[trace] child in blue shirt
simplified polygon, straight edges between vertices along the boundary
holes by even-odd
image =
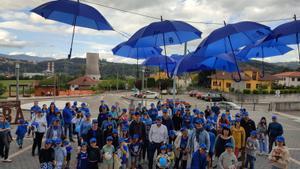
[[[23,144],[23,140],[27,132],[27,126],[28,126],[23,119],[20,119],[19,122],[19,124],[16,131],[17,138],[16,141],[19,147],[19,149],[22,149]]]
[[[202,143],[199,147],[199,151],[194,152],[192,156],[191,169],[206,169],[207,163],[206,149],[207,149],[206,145]]]
[[[81,144],[80,151],[77,156],[77,165],[76,169],[87,169],[88,161],[87,145],[87,142],[82,142]]]
[[[126,142],[124,138],[120,138],[119,141],[120,145],[118,151],[117,150],[118,154],[118,155],[121,160],[121,169],[126,169],[128,166],[129,151],[129,147],[128,147]]]
[[[133,168],[137,168],[139,165],[139,161],[141,156],[142,144],[137,140],[139,140],[139,136],[138,134],[134,134],[132,139],[132,143],[129,146],[129,148],[131,156],[131,165]]]

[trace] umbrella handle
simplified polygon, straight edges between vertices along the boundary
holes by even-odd
[[[261,79],[262,78],[265,76],[265,72],[264,61],[264,52],[263,47],[261,47],[262,51],[262,62],[261,60],[262,68],[262,74],[259,75]]]
[[[231,76],[232,78],[235,82],[241,82],[242,80],[241,75],[239,70],[238,72],[238,79],[235,78],[232,72]]]

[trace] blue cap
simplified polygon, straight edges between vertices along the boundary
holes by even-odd
[[[187,128],[185,127],[183,127],[179,130],[182,132],[187,130]]]
[[[128,131],[129,130],[128,127],[122,127],[122,131]]]
[[[140,113],[139,112],[135,112],[135,115],[140,115]]]
[[[113,141],[113,137],[112,136],[108,136],[106,139],[106,141]]]
[[[86,106],[86,103],[82,102],[84,103],[81,103],[81,106]]]
[[[249,116],[249,114],[246,110],[243,114],[243,116]]]
[[[286,139],[282,136],[278,136],[277,138],[276,136],[276,141],[279,142],[284,142],[285,140]]]
[[[171,144],[167,144],[167,149],[171,150],[172,148],[173,150],[173,145]]]
[[[45,142],[45,144],[52,144],[53,143],[52,139],[47,139]]]
[[[198,124],[203,124],[204,123],[204,119],[200,118],[196,120],[195,123]]]
[[[102,103],[105,101],[103,100],[99,101]]]
[[[254,131],[251,131],[250,135],[252,136],[256,136],[257,135],[257,131],[256,130],[252,130]]]
[[[236,122],[241,122],[241,119],[240,118],[236,118],[235,121]]]
[[[75,101],[74,100],[73,105],[77,105],[77,101]]]
[[[117,129],[113,129],[112,133],[114,134],[118,134],[118,130]]]
[[[98,120],[97,119],[93,119],[92,122],[94,124],[98,123]]]
[[[193,109],[193,111],[196,115],[197,114],[200,112],[199,109],[195,109],[197,108]]]
[[[85,113],[86,118],[87,117],[91,117],[91,114],[89,113]]]
[[[202,143],[198,146],[203,149],[207,149],[207,148],[206,144]]]
[[[133,137],[133,139],[139,139],[139,135],[138,134],[134,134]]]
[[[81,146],[87,146],[88,145],[87,142],[83,142],[82,141]]]
[[[235,116],[236,117],[240,117],[241,114],[240,113],[236,113]]]
[[[108,113],[107,117],[111,118],[112,117],[112,113]]]
[[[152,107],[156,105],[153,103],[150,104],[151,108]]]
[[[221,117],[225,118],[227,116],[225,115],[227,114],[223,113],[222,112]]]
[[[69,141],[68,140],[64,140],[63,143],[64,146],[69,145]]]
[[[162,111],[163,113],[167,113],[168,111],[168,109],[163,109]]]
[[[226,143],[225,146],[227,149],[228,147],[233,148],[234,147],[232,143]]]
[[[272,119],[277,119],[277,116],[276,115],[272,115]]]
[[[23,119],[19,119],[19,123],[22,124],[26,121]]]
[[[160,148],[160,150],[166,150],[167,148],[167,146],[166,145],[162,145]]]
[[[119,138],[119,143],[125,142],[125,139],[123,138]]]
[[[62,142],[63,141],[59,138],[58,138],[56,139],[55,140],[55,144],[61,144]]]
[[[91,143],[93,143],[97,142],[96,138],[92,138],[88,141]]]
[[[128,109],[124,108],[123,107],[122,112],[127,112],[127,110]]]
[[[113,106],[112,104],[111,109],[116,109],[117,108],[114,104]]]
[[[59,121],[61,120],[57,117],[56,117],[52,120],[55,121]]]
[[[205,129],[208,131],[210,131],[212,127],[213,126],[209,123],[208,123],[205,125]]]
[[[162,121],[162,117],[161,116],[157,116],[156,119],[156,121]]]
[[[200,115],[204,115],[204,112],[202,111],[199,112]]]
[[[222,123],[224,124],[221,124],[221,127],[224,129],[230,130],[230,126],[226,124]]]

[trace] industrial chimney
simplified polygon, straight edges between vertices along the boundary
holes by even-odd
[[[88,76],[95,80],[99,80],[101,77],[99,67],[99,54],[97,53],[87,53],[86,56],[86,76]]]

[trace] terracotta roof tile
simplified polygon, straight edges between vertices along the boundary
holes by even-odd
[[[90,86],[95,85],[99,82],[93,79],[88,76],[83,76],[81,77],[80,77],[69,82],[68,83],[69,85],[73,85],[86,86]]]
[[[300,72],[281,72],[283,73],[276,74],[273,76],[282,77],[280,78],[285,77],[300,77]]]

